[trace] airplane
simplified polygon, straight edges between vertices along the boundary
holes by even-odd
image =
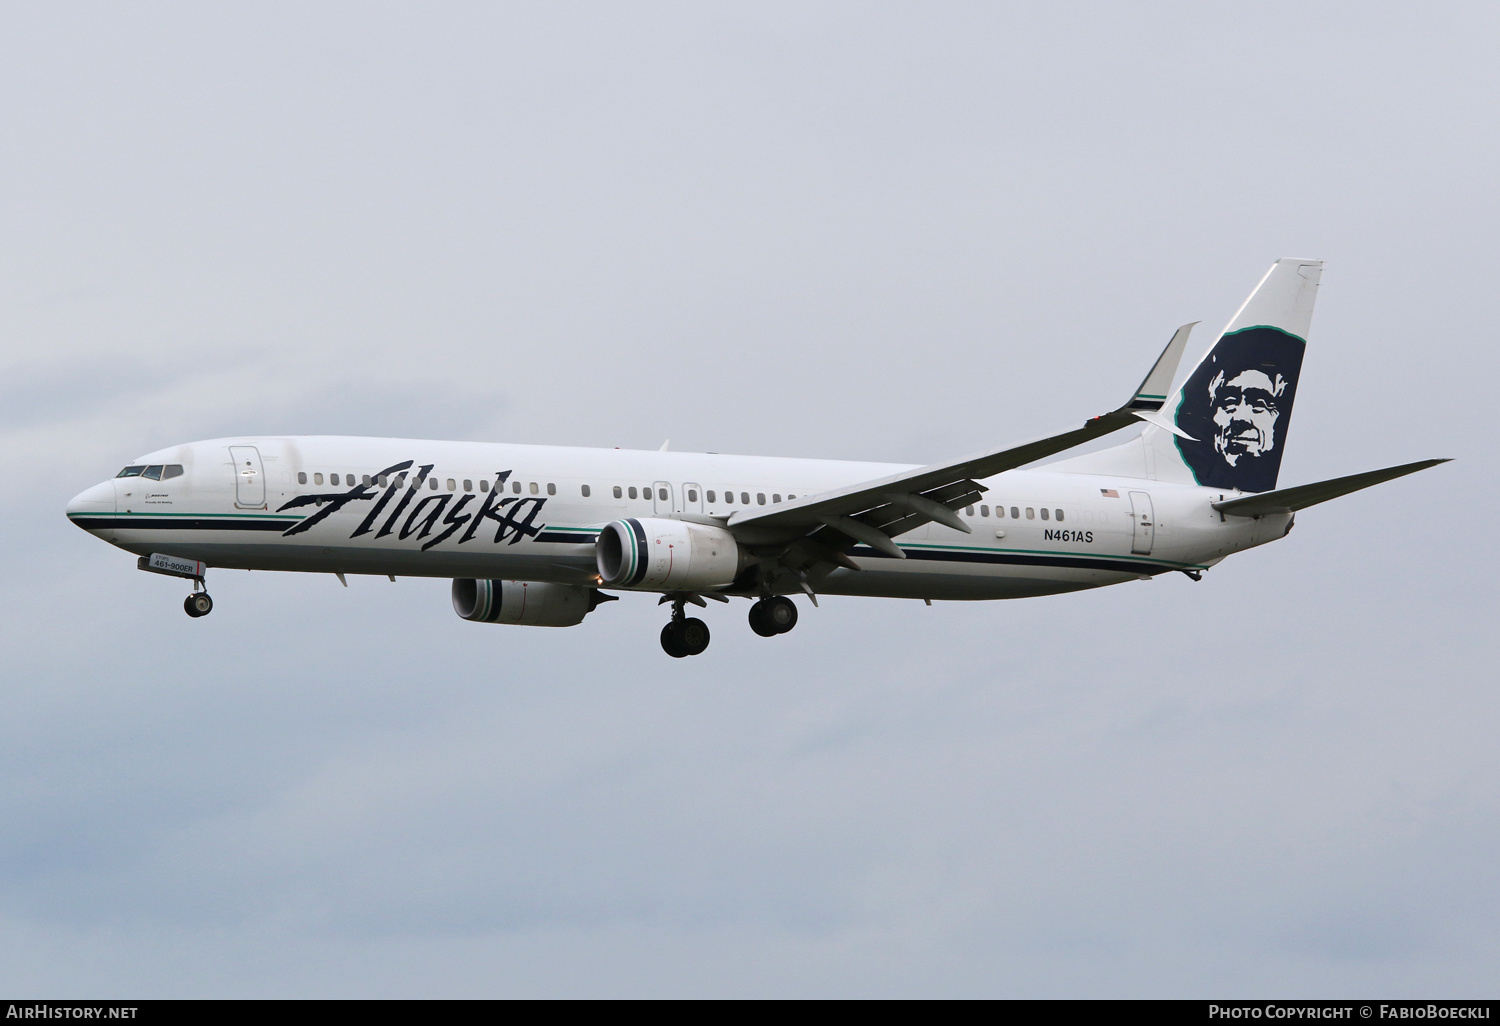
[[[1195,323],[1178,328],[1141,384],[1123,405],[1056,435],[926,466],[698,453],[333,436],[231,437],[171,446],[136,458],[113,478],[82,491],[66,505],[71,523],[138,557],[139,569],[192,581],[183,608],[194,618],[213,610],[205,578],[208,567],[335,574],[346,587],[348,574],[450,578],[453,609],[464,620],[495,624],[571,627],[620,593],[650,593],[672,608],[659,642],[672,658],[699,655],[709,646],[709,626],[685,608],[747,598],[751,630],[765,638],[787,633],[799,622],[797,597],[872,596],[933,600],[992,600],[1059,594],[1181,572],[1195,581],[1229,555],[1283,538],[1304,508],[1448,461],[1430,459],[1290,488],[1276,487],[1323,262],[1284,258],[1274,264],[1174,394],[1168,392]],[[1093,440],[1139,424],[1144,429],[1117,446],[1033,466]]]

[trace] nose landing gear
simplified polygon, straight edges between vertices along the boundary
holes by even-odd
[[[213,607],[213,602],[207,591],[195,591],[185,599],[184,608],[188,616],[195,618],[204,616],[211,612]]]
[[[753,632],[762,637],[770,637],[788,632],[794,628],[798,619],[797,606],[789,599],[782,595],[757,601],[750,609],[749,622]]]

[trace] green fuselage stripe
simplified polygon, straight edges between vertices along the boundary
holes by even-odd
[[[924,544],[920,543],[904,544],[896,541],[904,549],[916,549],[935,552],[949,551],[1040,556],[1059,556],[1081,558],[1121,559],[1136,562],[1153,563],[1168,567],[1208,568],[1199,564],[1177,562],[1132,553],[1127,555],[1089,551],[1041,550],[978,546]]]

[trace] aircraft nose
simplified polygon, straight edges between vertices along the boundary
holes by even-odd
[[[87,530],[96,531],[102,527],[113,527],[112,523],[95,520],[101,514],[113,515],[116,511],[116,501],[114,481],[109,480],[88,488],[71,499],[67,504],[66,513],[70,521]]]

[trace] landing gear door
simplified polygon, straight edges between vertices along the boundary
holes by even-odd
[[[264,476],[261,459],[258,449],[253,446],[230,446],[229,450],[234,468],[236,485],[236,506],[240,508],[251,508],[262,509],[266,507],[266,496]]]
[[[1154,513],[1149,493],[1133,491],[1129,493],[1132,507],[1133,533],[1132,554],[1149,555],[1154,543]]]
[[[672,486],[666,481],[657,481],[653,486],[654,511],[658,516],[669,515],[675,512]]]

